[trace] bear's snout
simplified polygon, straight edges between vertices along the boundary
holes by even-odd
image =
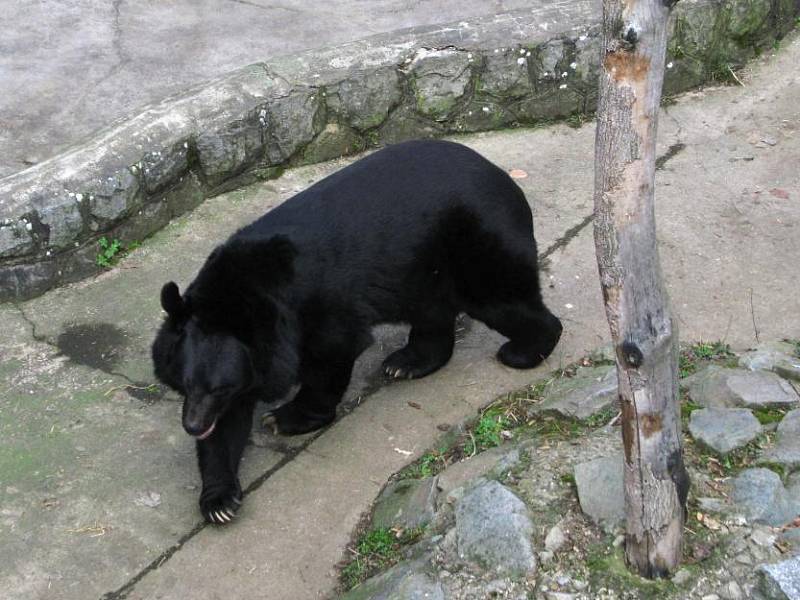
[[[199,400],[195,400],[188,398],[184,401],[182,425],[187,433],[202,440],[210,436],[216,424],[216,415],[212,409],[213,403],[213,399],[209,397]]]

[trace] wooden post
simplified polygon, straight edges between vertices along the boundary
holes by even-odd
[[[625,459],[626,557],[630,566],[644,577],[661,577],[675,570],[679,562],[689,483],[682,457],[677,361],[677,329],[671,317],[657,252],[654,207],[654,186],[657,119],[663,80],[669,11],[676,0],[603,0],[603,49],[596,137],[594,230],[597,259],[607,315],[616,352]]]

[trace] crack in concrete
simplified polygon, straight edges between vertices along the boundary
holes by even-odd
[[[594,212],[585,217],[582,221],[570,228],[541,254],[538,260],[543,261],[557,250],[565,248],[594,218]]]
[[[273,4],[267,5],[258,4],[258,3],[247,0],[229,0],[232,2],[240,4],[257,8],[263,10],[281,10],[297,14],[301,14],[303,12],[301,10],[281,5],[277,5]]]
[[[565,248],[594,218],[594,212],[585,217],[577,224],[570,228],[543,252],[539,256],[539,260],[543,261],[553,254],[556,250]],[[670,146],[666,153],[656,159],[656,170],[661,170],[668,161],[686,148],[686,144],[679,142]]]
[[[665,164],[672,158],[678,154],[686,148],[685,144],[681,142],[677,142],[669,147],[666,153],[656,159],[655,166],[656,171],[663,169]]]
[[[46,337],[37,333],[35,322],[31,320],[25,312],[21,305],[12,302],[11,304],[17,311],[25,323],[30,327],[32,339],[37,342],[45,344],[60,352],[60,350],[56,344],[52,342]]]

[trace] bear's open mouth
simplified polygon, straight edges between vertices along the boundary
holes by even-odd
[[[216,424],[216,419],[215,419],[207,430],[201,434],[195,437],[199,440],[204,440],[208,438],[213,432],[215,428]]]

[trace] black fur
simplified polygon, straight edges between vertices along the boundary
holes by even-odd
[[[561,334],[561,323],[542,303],[531,212],[521,190],[506,173],[463,145],[440,141],[417,141],[392,146],[367,157],[313,185],[243,229],[214,251],[182,298],[172,281],[162,289],[162,305],[168,315],[152,347],[157,378],[185,395],[183,427],[194,436],[213,431],[197,443],[203,485],[200,506],[207,520],[227,523],[242,500],[237,471],[256,399],[273,400],[287,394],[293,384],[302,384],[295,398],[275,412],[280,431],[297,435],[331,424],[358,355],[372,343],[371,328],[381,322],[403,322],[411,324],[408,344],[385,359],[384,370],[393,377],[422,377],[447,364],[454,348],[454,318],[463,311],[510,338],[498,351],[500,361],[515,368],[533,368],[552,352]]]

